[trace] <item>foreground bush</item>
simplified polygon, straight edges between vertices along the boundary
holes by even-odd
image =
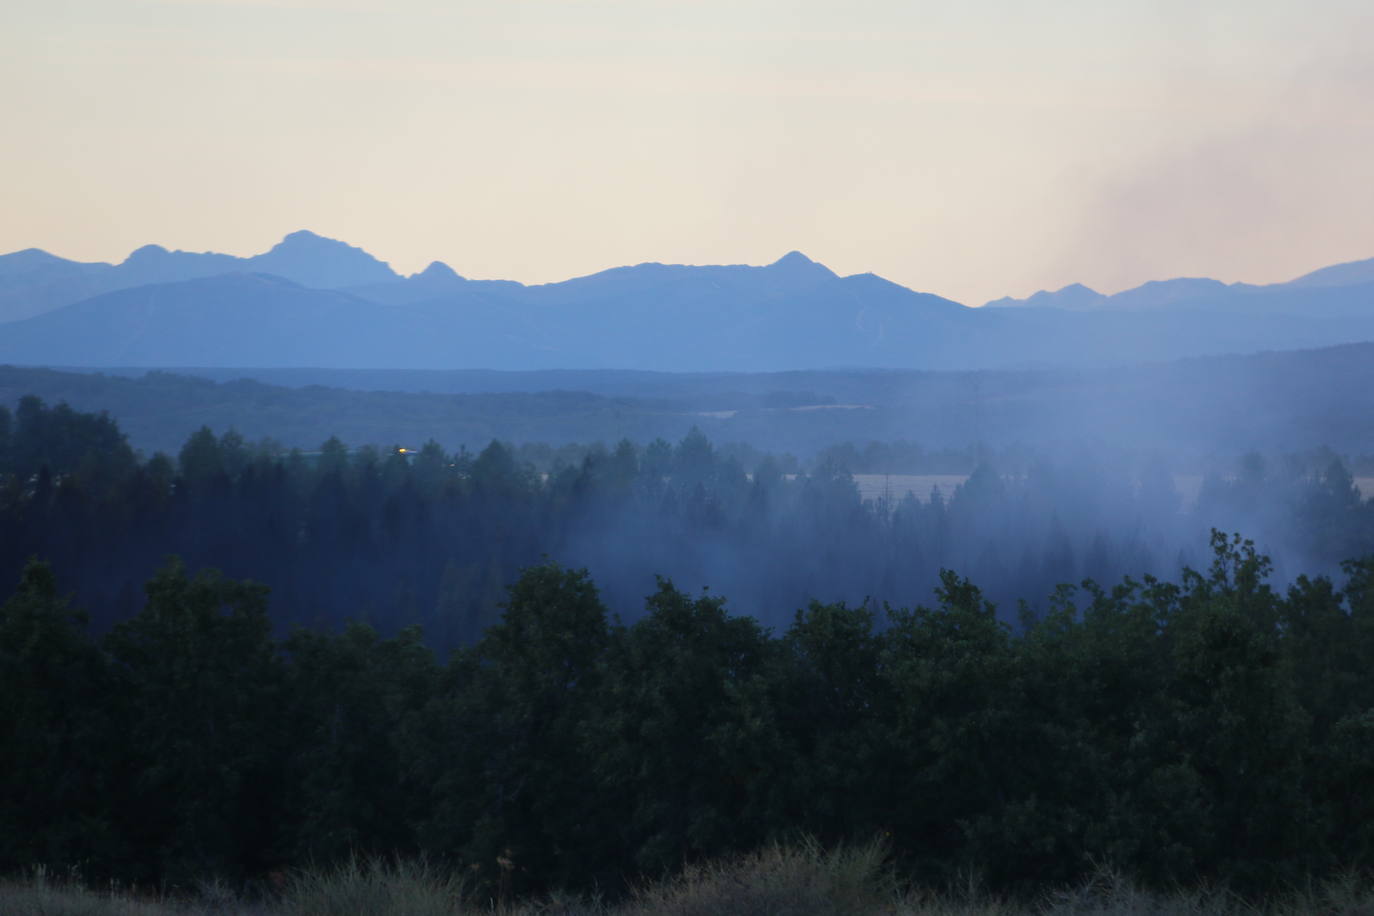
[[[1148,890],[1211,885],[1259,899],[1351,870],[1374,871],[1374,560],[1351,565],[1343,591],[1328,579],[1301,580],[1282,595],[1267,584],[1268,561],[1246,542],[1217,535],[1212,567],[1163,581],[1059,589],[1045,615],[1013,631],[972,582],[946,571],[933,607],[902,609],[812,604],[776,635],[709,594],[689,595],[662,581],[631,626],[611,618],[588,574],[552,565],[530,568],[510,590],[504,617],[475,644],[440,664],[414,629],[387,640],[366,627],[274,637],[263,588],[170,565],[148,584],[145,608],[98,639],[68,606],[50,569],[34,562],[0,615],[0,874],[21,874],[39,864],[138,887],[190,887],[209,879],[247,887],[299,867],[348,868],[353,858],[422,860],[465,877],[475,900],[533,899],[559,889],[622,901],[641,878],[675,874],[685,865],[725,861],[792,836],[814,836],[827,847],[885,836],[897,874],[917,887],[949,887],[975,873],[989,891],[1023,900],[1082,883],[1105,861]]]

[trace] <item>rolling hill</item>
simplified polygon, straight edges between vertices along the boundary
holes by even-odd
[[[418,444],[432,437],[448,448],[480,448],[492,439],[552,443],[680,438],[697,425],[715,442],[734,442],[805,456],[842,441],[914,441],[926,448],[1025,447],[1051,454],[1081,448],[1163,454],[1194,460],[1252,450],[1291,453],[1327,446],[1349,454],[1374,456],[1374,343],[1324,349],[1183,360],[1123,369],[946,372],[865,370],[758,373],[677,373],[636,371],[444,372],[409,370],[186,370],[184,374],[130,370],[82,373],[0,366],[0,406],[29,393],[84,410],[109,410],[139,448],[174,451],[201,424],[310,449],[334,434],[352,444]]]

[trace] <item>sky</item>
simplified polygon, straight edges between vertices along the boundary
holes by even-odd
[[[441,259],[465,276],[549,282],[634,262],[765,264],[796,248],[844,275],[868,271],[970,304],[1082,282],[1108,293],[1169,276],[1275,283],[1331,263],[1374,257],[1374,6],[1366,0],[1052,0],[586,0],[15,0],[0,7],[0,252],[35,247],[74,259],[118,261],[145,243],[250,256],[302,227],[362,247],[406,274]]]

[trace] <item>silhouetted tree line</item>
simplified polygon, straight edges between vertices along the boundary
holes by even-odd
[[[659,573],[692,590],[702,587],[730,596],[732,610],[780,629],[809,600],[914,604],[931,595],[943,567],[967,573],[1014,623],[1018,601],[1047,596],[1059,582],[1163,574],[1206,562],[1209,529],[1246,531],[1275,562],[1278,582],[1304,572],[1337,575],[1342,559],[1374,552],[1374,503],[1362,501],[1345,466],[1333,456],[1317,467],[1247,457],[1233,478],[1209,477],[1196,507],[1185,508],[1163,462],[1127,468],[1085,453],[1024,462],[1006,477],[984,464],[949,498],[862,501],[842,457],[857,451],[838,447],[807,474],[770,456],[717,448],[696,430],[679,441],[588,447],[571,463],[540,453],[551,470],[541,474],[512,447],[495,441],[479,453],[447,453],[433,441],[412,452],[325,442],[315,454],[281,450],[202,427],[175,456],[136,457],[111,419],[27,398],[12,412],[0,406],[0,574],[12,582],[31,555],[51,561],[100,632],[137,613],[142,581],[171,556],[270,586],[277,633],[297,624],[327,629],[362,620],[388,635],[409,624],[423,625],[428,643],[441,650],[472,643],[498,619],[500,600],[520,569],[549,559],[592,572],[610,608],[633,620]],[[886,460],[915,447],[904,443],[891,456],[866,448],[867,460]]]
[[[441,665],[414,628],[387,639],[361,623],[334,634],[304,629],[274,640],[265,588],[168,564],[147,583],[142,609],[95,639],[45,564],[32,562],[0,614],[0,874],[40,864],[102,878],[186,886],[213,876],[250,882],[292,865],[326,866],[354,855],[419,855],[466,870],[477,883],[514,892],[561,888],[618,893],[628,880],[806,832],[826,842],[884,836],[906,875],[934,884],[977,873],[993,891],[1034,891],[1110,862],[1151,885],[1210,880],[1253,893],[1374,861],[1374,558],[1347,565],[1348,585],[1301,577],[1283,594],[1267,585],[1268,562],[1247,542],[1215,536],[1212,566],[1171,583],[1154,580],[1059,590],[1042,619],[1013,632],[970,581],[944,572],[934,607],[908,610],[812,603],[776,636],[711,594],[690,595],[661,580],[632,626],[612,619],[587,573],[547,564],[527,569],[509,591],[500,621]]]

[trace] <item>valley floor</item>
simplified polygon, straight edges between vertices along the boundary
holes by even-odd
[[[852,475],[863,500],[868,501],[886,500],[890,502],[899,502],[909,494],[922,502],[928,502],[933,491],[938,491],[946,502],[953,496],[955,490],[969,477],[965,474],[867,474],[857,473]],[[1181,500],[1181,508],[1188,510],[1196,506],[1204,477],[1200,474],[1174,474],[1172,480]],[[1363,499],[1374,498],[1374,477],[1358,476],[1353,478],[1354,484]]]

